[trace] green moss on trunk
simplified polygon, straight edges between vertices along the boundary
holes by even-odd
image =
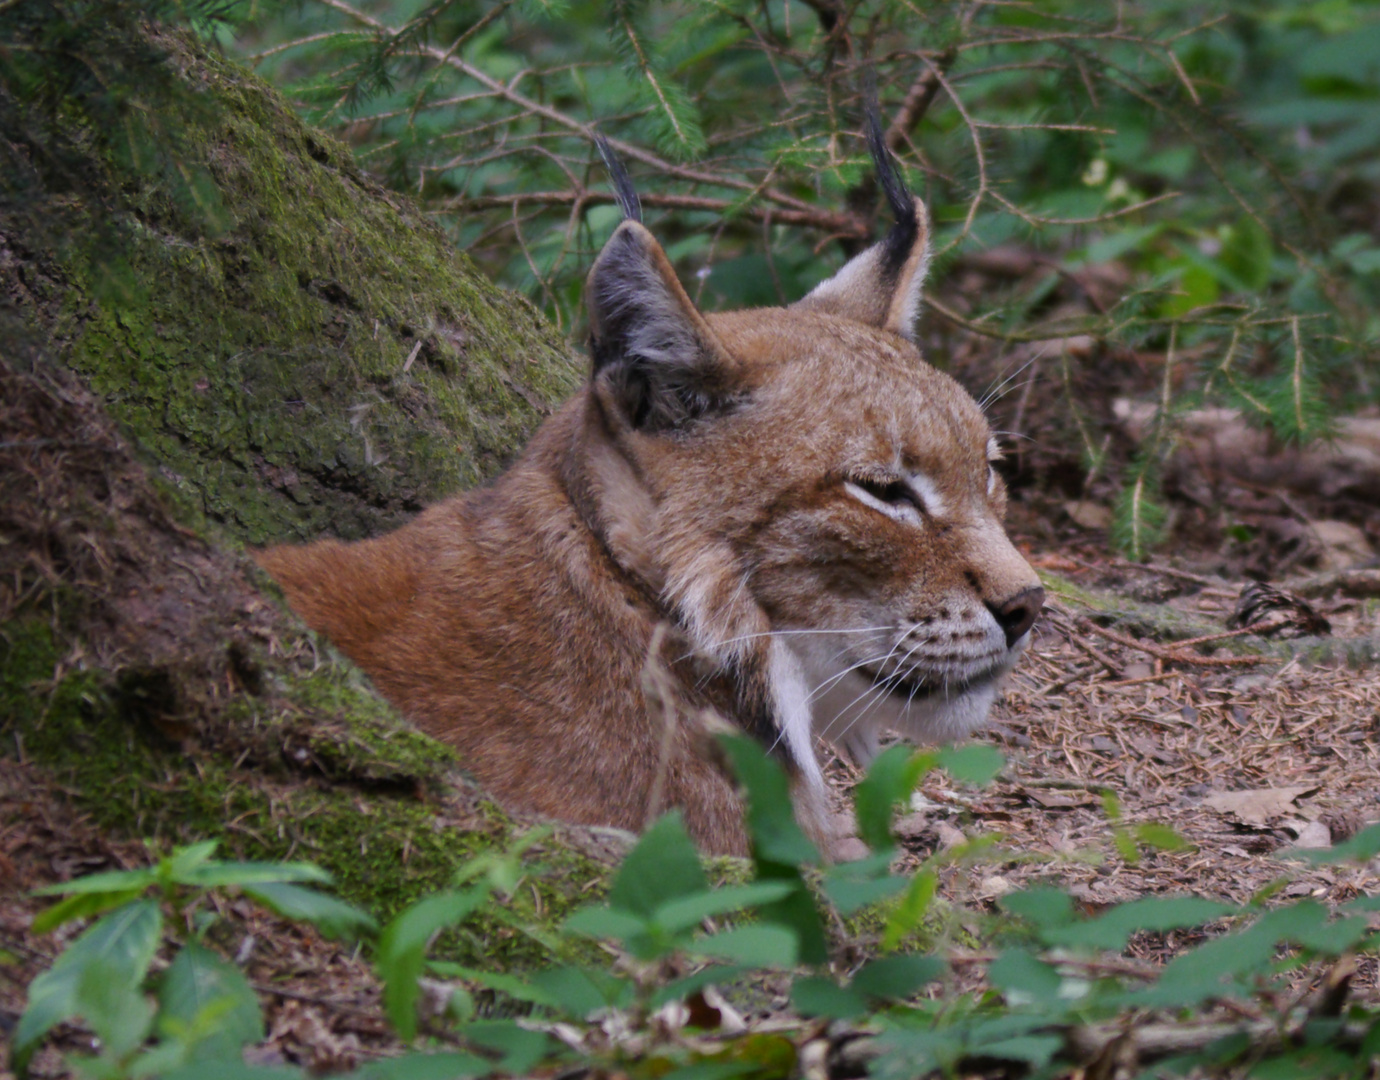
[[[237,66],[169,35],[165,42],[190,89],[205,90],[215,109],[188,108],[180,128],[216,186],[224,214],[202,214],[150,179],[93,159],[91,175],[123,196],[131,211],[125,289],[106,288],[110,263],[90,261],[74,246],[48,268],[58,285],[40,293],[24,286],[24,262],[0,260],[0,287],[59,348],[56,357],[81,375],[157,466],[205,514],[251,544],[330,533],[351,539],[384,531],[434,500],[489,477],[514,456],[538,422],[576,386],[581,367],[531,304],[488,283],[411,204],[377,186],[354,165],[346,148],[304,125],[277,93]]]

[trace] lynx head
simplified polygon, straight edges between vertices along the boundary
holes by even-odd
[[[587,287],[593,360],[581,461],[596,527],[616,561],[655,592],[704,658],[732,674],[739,688],[736,719],[769,743],[779,744],[804,780],[819,780],[811,733],[822,732],[864,762],[876,753],[878,731],[890,727],[923,742],[962,736],[984,721],[1002,678],[1016,662],[1044,600],[1039,580],[1004,532],[1005,488],[994,467],[1001,451],[979,407],[961,386],[923,361],[913,336],[930,249],[924,204],[907,193],[875,129],[871,139],[880,181],[896,220],[888,235],[792,306],[707,315],[698,311],[680,285],[665,254],[637,217],[635,196],[616,173],[627,219],[611,237],[590,272]]]

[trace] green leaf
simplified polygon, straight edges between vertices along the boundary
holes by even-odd
[[[1004,993],[1012,1004],[1046,1001],[1057,997],[1063,981],[1057,970],[1052,966],[1022,949],[1008,949],[1000,954],[989,967],[988,976],[992,985]]]
[[[118,1060],[124,1059],[144,1042],[151,1030],[156,1008],[138,986],[126,983],[121,965],[108,956],[92,957],[80,970],[73,1002],[73,1011],[83,1019],[101,1042],[103,1057]]]
[[[1218,260],[1227,270],[1249,290],[1258,292],[1269,286],[1273,248],[1269,235],[1255,219],[1246,216],[1227,231]]]
[[[609,890],[608,906],[650,920],[657,909],[668,902],[707,892],[709,888],[698,854],[684,827],[679,812],[671,812],[661,817],[648,829],[622,863]]]
[[[1011,1060],[1023,1062],[1037,1068],[1042,1068],[1048,1064],[1064,1045],[1064,1039],[1055,1035],[1028,1035],[1014,1038],[983,1043],[980,1049],[983,1055],[1003,1060]]]
[[[158,1028],[163,1038],[181,1040],[191,1048],[190,1060],[226,1060],[236,1058],[243,1046],[264,1039],[264,1027],[258,1000],[252,988],[240,970],[200,944],[192,941],[182,948],[164,975],[159,990]]]
[[[447,961],[428,961],[426,971],[443,978],[468,980],[498,991],[516,1000],[528,1002],[545,1007],[559,1007],[559,1002],[544,990],[537,987],[522,977],[507,973],[477,969]]]
[[[1003,910],[1026,920],[1041,930],[1065,926],[1074,921],[1074,912],[1071,898],[1061,890],[1045,886],[1038,886],[1002,896],[997,903]]]
[[[602,1009],[626,1007],[632,1003],[635,990],[634,984],[629,980],[606,971],[572,966],[563,966],[538,970],[531,975],[531,985],[546,995],[554,1007],[577,1019],[584,1020],[592,1013]]]
[[[326,936],[335,939],[350,939],[377,932],[377,921],[368,913],[335,897],[282,882],[266,882],[241,886],[244,894],[283,917],[312,924]]]
[[[193,1063],[157,1074],[161,1080],[303,1080],[307,1075],[303,1070],[289,1067],[249,1065],[239,1061],[206,1061]],[[374,1075],[366,1069],[355,1075],[361,1076]],[[448,1075],[458,1076],[463,1075],[457,1072]],[[419,1077],[415,1080],[432,1080]]]
[[[458,1033],[467,1040],[486,1049],[495,1051],[502,1055],[498,1062],[490,1064],[490,1070],[519,1074],[528,1073],[545,1058],[551,1047],[551,1041],[545,1033],[524,1028],[512,1020],[478,1021],[459,1026]]]
[[[116,892],[139,892],[158,881],[157,872],[151,867],[137,870],[105,872],[86,876],[69,882],[52,885],[33,890],[31,894],[36,896],[57,895],[77,895]]]
[[[437,1053],[411,1052],[396,1058],[374,1062],[353,1074],[363,1080],[457,1080],[462,1077],[483,1076],[495,1071],[494,1062],[475,1055],[455,1052]]]
[[[1046,944],[1058,946],[1081,946],[1095,949],[1122,950],[1132,933],[1139,931],[1165,931],[1196,926],[1236,912],[1236,907],[1196,897],[1147,897],[1111,908],[1094,921],[1043,927],[1040,936]]]
[[[176,849],[169,857],[161,861],[159,867],[160,876],[166,875],[168,879],[178,883],[183,883],[185,875],[208,862],[213,856],[220,842],[216,840],[209,840]]]
[[[464,920],[489,897],[489,889],[485,885],[461,892],[445,892],[424,898],[404,911],[385,927],[379,939],[375,965],[383,984],[383,1001],[385,1013],[401,1039],[408,1041],[415,1037],[417,1026],[415,1007],[418,991],[417,981],[425,966],[425,951],[435,934]]]
[[[993,747],[978,743],[943,749],[938,752],[937,762],[954,780],[978,786],[985,786],[998,776],[1006,763],[1003,755]]]
[[[310,863],[238,862],[219,862],[196,867],[177,879],[180,884],[193,885],[206,888],[294,882],[330,885],[334,878],[326,871]]]
[[[794,1010],[803,1016],[845,1020],[864,1015],[869,1011],[868,1002],[862,994],[850,987],[841,987],[828,978],[818,977],[804,977],[795,979],[791,991],[791,1003]]]
[[[828,877],[823,882],[824,891],[841,915],[850,915],[864,907],[896,895],[907,889],[910,883],[906,878],[891,876],[875,879],[855,879]]]
[[[56,1024],[77,1015],[79,987],[88,967],[98,965],[103,977],[133,996],[142,983],[156,950],[162,925],[162,914],[157,900],[137,900],[107,914],[81,935],[58,958],[52,968],[40,975],[30,984],[26,1009],[14,1031],[12,1055],[16,1071],[22,1073],[42,1037]]]
[[[120,906],[136,898],[143,892],[142,888],[128,890],[106,891],[73,895],[39,913],[31,923],[31,932],[36,934],[48,932],[69,921],[101,914]]]
[[[911,996],[922,986],[941,977],[946,972],[946,963],[938,957],[925,955],[908,955],[881,958],[865,964],[852,978],[851,988],[875,998],[898,1000]]]
[[[739,886],[728,886],[707,892],[702,892],[667,902],[656,909],[649,921],[668,934],[674,934],[697,925],[706,918],[739,911],[780,900],[789,895],[796,887],[791,883],[778,881],[774,882],[760,882]]]
[[[889,916],[882,942],[883,949],[889,951],[898,947],[902,940],[919,927],[937,891],[937,873],[933,870],[923,870],[913,877],[904,895]]]
[[[789,783],[782,768],[769,758],[756,741],[746,736],[719,736],[718,742],[728,758],[735,776],[747,792],[747,823],[752,842],[754,858],[760,862],[770,862],[791,867],[818,863],[819,853],[795,821]]]
[[[910,797],[917,779],[913,762],[916,755],[907,747],[898,744],[883,751],[871,764],[864,779],[854,787],[855,815],[859,837],[874,851],[890,848],[894,843],[891,831],[892,816],[896,804]]]
[[[566,920],[564,927],[567,932],[581,934],[591,937],[627,941],[637,936],[649,933],[650,927],[646,920],[621,910],[616,910],[600,905],[579,909]]]
[[[768,967],[788,967],[796,963],[799,951],[799,942],[795,933],[783,927],[770,925],[755,925],[735,929],[697,939],[686,950],[690,952],[751,966]]]
[[[1175,291],[1161,302],[1160,313],[1163,318],[1170,319],[1181,318],[1196,309],[1216,302],[1220,295],[1220,288],[1216,277],[1208,266],[1201,265],[1186,253],[1183,261],[1179,262]]]

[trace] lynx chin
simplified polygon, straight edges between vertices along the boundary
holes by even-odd
[[[703,315],[692,303],[641,217],[627,177],[613,169],[625,215],[587,277],[592,363],[588,384],[540,428],[518,461],[490,486],[441,502],[392,534],[363,542],[274,547],[256,555],[309,625],[329,636],[414,724],[452,746],[485,789],[507,806],[576,822],[639,829],[663,809],[679,807],[696,842],[711,852],[744,852],[741,798],[708,752],[707,717],[720,717],[770,747],[792,775],[797,818],[827,846],[825,786],[814,744],[820,734],[866,763],[887,728],[920,742],[959,738],[983,723],[1003,678],[1018,660],[1044,600],[1040,581],[1004,532],[1005,488],[993,466],[1001,451],[980,409],[964,388],[923,361],[913,335],[929,253],[927,216],[872,130],[873,159],[896,222],[885,237],[792,306]]]

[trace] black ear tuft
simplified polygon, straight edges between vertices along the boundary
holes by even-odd
[[[865,122],[868,145],[874,164],[877,179],[896,221],[882,242],[882,274],[894,277],[905,263],[914,247],[919,227],[916,205],[886,144],[878,105],[875,99],[870,97],[866,105]]]
[[[616,199],[623,213],[625,219],[641,223],[642,219],[640,200],[629,176],[624,166],[603,134],[595,134],[595,144],[609,172],[613,185]]]

